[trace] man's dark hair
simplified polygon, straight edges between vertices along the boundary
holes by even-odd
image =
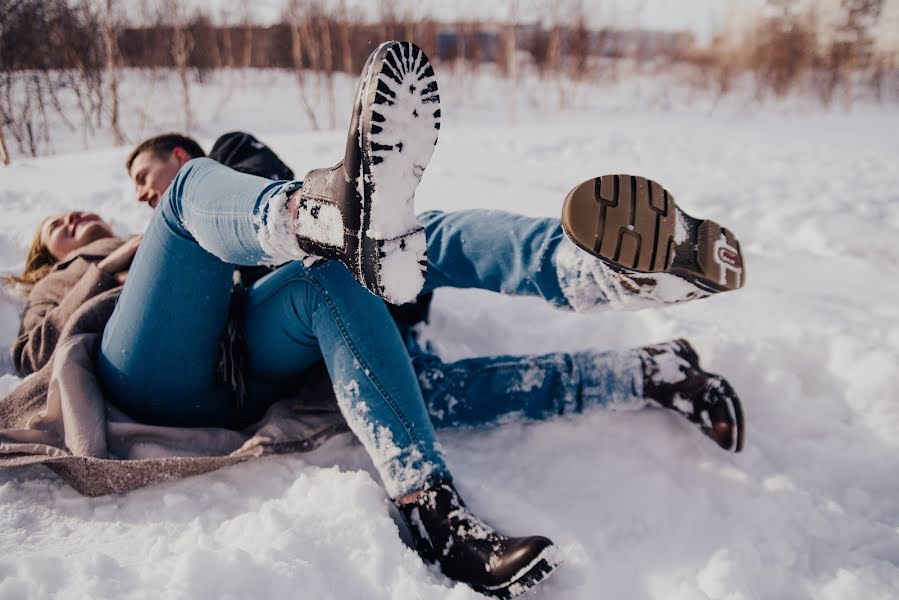
[[[167,133],[150,138],[142,142],[129,154],[125,164],[127,172],[130,172],[132,164],[137,156],[146,151],[152,151],[154,155],[159,156],[170,154],[175,148],[179,147],[186,151],[193,158],[197,158],[206,156],[205,152],[197,141],[184,135],[175,133]]]

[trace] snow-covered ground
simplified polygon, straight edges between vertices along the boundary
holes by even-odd
[[[748,436],[744,453],[729,456],[680,420],[662,411],[615,413],[596,411],[543,423],[440,432],[460,487],[476,512],[510,534],[546,534],[562,546],[567,562],[532,598],[666,600],[899,599],[899,226],[899,109],[859,106],[851,113],[825,113],[801,103],[763,108],[713,104],[685,93],[634,94],[642,83],[580,88],[572,92],[570,112],[547,112],[534,82],[511,95],[504,83],[457,79],[442,76],[443,118],[440,143],[417,195],[419,209],[491,207],[538,215],[557,215],[566,191],[591,176],[618,172],[648,175],[668,187],[687,211],[729,225],[744,243],[749,286],[739,292],[662,310],[582,316],[555,311],[534,300],[463,291],[440,291],[425,335],[447,360],[474,355],[635,346],[681,336],[694,340],[708,369],[725,374],[740,394],[747,412]],[[365,452],[347,435],[313,453],[260,460],[195,478],[107,498],[82,498],[43,467],[0,471],[0,598],[477,598],[470,589],[449,582],[402,544]],[[56,145],[68,153],[0,167],[0,270],[18,270],[34,228],[43,216],[70,208],[90,208],[111,219],[121,233],[139,231],[150,214],[132,201],[122,162],[127,150],[102,146],[80,151],[74,138]],[[250,128],[300,173],[335,161],[343,144],[344,109],[335,130],[308,132],[289,77],[271,77],[251,92],[237,88],[223,101],[221,81],[197,93],[198,130],[207,147],[219,131]],[[6,351],[16,334],[21,300],[0,296],[0,392],[15,385]],[[157,111],[147,122],[165,130],[178,126],[176,115],[135,94],[131,102]],[[349,106],[350,81],[338,85],[338,107]]]

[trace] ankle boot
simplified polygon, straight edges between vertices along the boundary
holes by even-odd
[[[612,283],[627,308],[641,308],[643,303],[678,303],[740,288],[745,285],[746,273],[739,242],[730,230],[713,221],[694,218],[679,208],[671,194],[656,182],[639,176],[621,175],[608,175],[585,181],[570,191],[564,202],[562,216],[563,229],[570,239],[582,250],[607,264],[617,275]]]
[[[357,87],[344,158],[333,167],[313,170],[306,175],[301,188],[290,197],[288,205],[293,213],[300,248],[309,254],[340,260],[367,289],[395,305],[413,301],[422,288],[427,264],[425,232],[415,217],[413,202],[415,190],[434,150],[440,128],[440,109],[435,74],[424,52],[410,42],[387,42],[378,47],[368,59]]]
[[[699,357],[691,345],[684,338],[640,349],[640,353],[644,374],[644,397],[680,414],[693,423],[705,434],[725,450],[737,452],[742,451],[745,431],[743,413],[740,400],[731,386],[722,376],[706,372],[699,365]]]
[[[512,598],[532,588],[549,575],[560,562],[558,550],[549,539],[539,536],[515,538],[503,536],[471,513],[451,483],[444,482],[422,491],[412,502],[397,505],[416,543],[419,554],[428,562],[437,561],[446,577],[465,583],[480,593],[499,598]]]

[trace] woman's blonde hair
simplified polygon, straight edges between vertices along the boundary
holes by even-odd
[[[25,266],[21,275],[10,275],[5,278],[7,283],[11,285],[22,285],[30,287],[37,283],[47,275],[58,261],[51,253],[49,249],[42,239],[43,222],[39,227],[32,241],[27,254]]]

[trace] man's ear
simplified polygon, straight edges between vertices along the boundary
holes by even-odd
[[[184,165],[187,162],[193,158],[187,151],[180,147],[175,147],[172,151],[172,155],[177,161],[179,167]]]

